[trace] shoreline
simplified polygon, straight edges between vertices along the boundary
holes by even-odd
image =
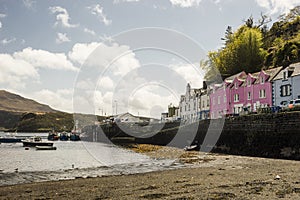
[[[72,180],[53,181],[23,184],[8,186],[0,186],[1,199],[31,199],[36,198],[43,199],[47,198],[54,199],[76,198],[77,199],[251,199],[256,198],[273,199],[278,198],[295,199],[300,198],[300,161],[280,160],[262,158],[215,154],[205,154],[197,152],[183,152],[183,150],[169,147],[161,147],[144,145],[131,148],[135,151],[143,151],[143,153],[153,158],[160,159],[177,157],[181,162],[192,163],[189,167],[159,171],[125,175],[119,175],[105,176],[93,178],[79,178]]]

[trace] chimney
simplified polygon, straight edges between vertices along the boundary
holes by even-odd
[[[203,89],[207,89],[207,85],[206,81],[203,81]]]

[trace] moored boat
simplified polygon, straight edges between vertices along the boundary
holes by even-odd
[[[60,138],[57,132],[49,132],[48,136],[48,140],[54,141],[59,139]]]
[[[1,137],[0,139],[0,143],[17,143],[21,142],[22,138],[10,137]]]
[[[36,150],[55,150],[58,148],[51,146],[36,146]]]
[[[23,146],[28,147],[43,146],[53,146],[53,142],[48,142],[42,141],[41,137],[31,137],[33,138],[28,138],[24,140],[21,140],[21,141],[23,144]]]
[[[62,141],[66,141],[70,138],[69,137],[67,132],[64,132],[60,133],[60,140]]]
[[[22,139],[25,139],[23,138],[19,138],[21,137],[17,138],[16,136],[16,133],[7,133],[4,137],[0,137],[0,143],[17,143],[21,142]]]
[[[76,132],[72,132],[70,135],[70,140],[73,141],[79,141],[80,139],[80,134]]]

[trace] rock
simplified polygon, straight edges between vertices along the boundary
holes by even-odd
[[[275,180],[280,180],[282,178],[278,175],[276,175],[275,178]]]

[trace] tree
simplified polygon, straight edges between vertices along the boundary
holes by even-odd
[[[224,48],[219,50],[215,52],[209,52],[209,58],[213,64],[217,67],[221,74],[225,76],[230,75],[237,73],[241,71],[253,72],[259,70],[263,66],[264,58],[266,54],[265,50],[262,47],[263,43],[262,42],[262,35],[261,31],[257,28],[250,28],[245,25],[238,29],[235,33],[233,33],[231,41],[227,42]]]

